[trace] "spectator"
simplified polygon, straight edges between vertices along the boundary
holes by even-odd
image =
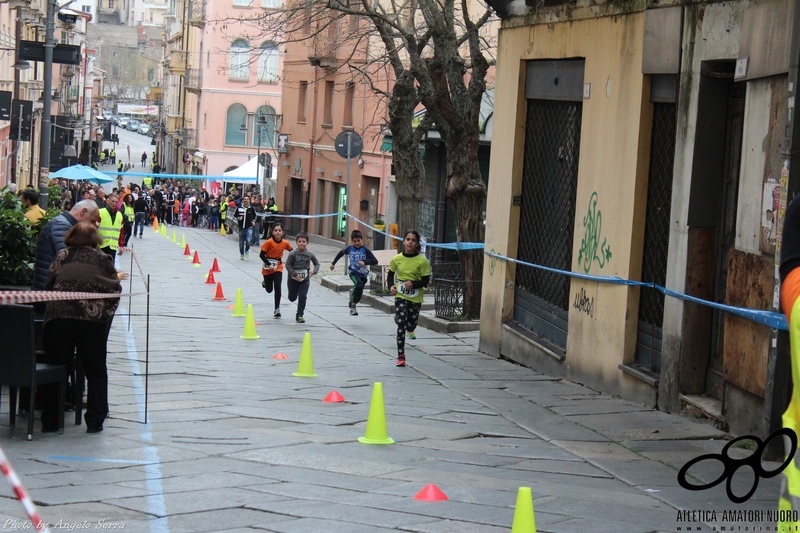
[[[39,193],[32,189],[26,189],[21,194],[21,199],[26,208],[25,216],[33,224],[37,223],[46,213],[38,204],[39,202]]]
[[[65,248],[64,237],[68,230],[78,223],[84,221],[95,222],[99,219],[98,206],[93,200],[84,200],[79,202],[68,212],[64,211],[47,223],[40,233],[36,247],[34,277],[32,286],[33,290],[41,290],[44,286],[50,267],[57,252]]]

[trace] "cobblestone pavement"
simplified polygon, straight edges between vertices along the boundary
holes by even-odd
[[[421,328],[407,344],[408,368],[395,368],[395,325],[390,315],[362,305],[356,318],[348,314],[347,295],[313,283],[303,324],[294,323],[294,306],[283,295],[283,319],[272,318],[272,298],[260,286],[260,263],[256,249],[242,262],[234,240],[204,230],[178,229],[203,263],[195,269],[179,247],[150,230],[132,242],[143,272],[151,275],[149,342],[146,336],[146,297],[134,296],[130,306],[123,298],[108,341],[111,415],[102,433],[90,435],[68,413],[65,434],[40,434],[27,443],[21,418],[15,431],[9,428],[6,389],[0,417],[0,443],[47,523],[74,530],[116,527],[138,532],[270,531],[291,533],[415,531],[433,533],[509,532],[519,486],[532,487],[537,531],[559,533],[635,533],[676,531],[705,524],[760,527],[769,521],[762,516],[745,522],[723,522],[723,510],[776,510],[780,477],[762,479],[754,496],[742,506],[730,503],[723,483],[700,493],[680,488],[677,469],[694,456],[721,451],[726,435],[707,424],[652,410],[479,353],[477,332],[446,335]],[[362,445],[374,382],[383,384],[387,430],[396,445]],[[22,529],[25,512],[6,483],[0,491],[0,530]],[[229,316],[237,287],[242,289],[245,304],[253,304],[259,340],[242,340],[243,319]],[[315,378],[295,378],[304,333],[311,334]],[[203,280],[215,257],[223,271],[215,275],[229,301],[212,301],[212,287]],[[711,481],[722,473],[720,462],[706,461],[693,470],[692,482]],[[415,501],[413,496],[431,482],[449,496],[449,502]],[[744,495],[753,483],[752,472],[744,469],[734,477],[734,492]],[[324,274],[337,249],[313,243],[308,247],[320,257]],[[347,399],[344,403],[325,403],[320,400],[335,389]],[[142,292],[143,281],[134,265],[132,291]],[[129,254],[120,258],[122,270],[130,270]],[[734,448],[736,458],[752,453]],[[273,359],[280,351],[290,359]]]

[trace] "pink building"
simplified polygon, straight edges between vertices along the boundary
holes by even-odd
[[[245,163],[259,152],[270,154],[273,161],[277,161],[275,132],[280,127],[282,82],[282,50],[275,42],[259,35],[259,30],[255,25],[244,22],[228,22],[224,28],[220,25],[205,24],[205,20],[246,19],[271,6],[271,0],[209,0],[205,2],[190,2],[187,16],[189,24],[186,30],[192,32],[186,47],[188,51],[183,85],[188,93],[183,110],[183,118],[191,124],[182,141],[193,167],[191,173],[218,176]]]

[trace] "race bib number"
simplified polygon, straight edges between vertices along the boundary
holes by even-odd
[[[298,275],[300,276],[302,280],[305,280],[307,278],[308,274],[308,270],[304,269],[300,270],[296,270],[296,275]]]
[[[264,264],[264,268],[268,270],[272,270],[276,269],[278,265],[278,261],[277,259],[267,258],[267,262],[265,263]]]
[[[398,293],[410,298],[416,297],[418,294],[418,289],[414,288],[410,289],[407,289],[404,281],[399,281],[396,287],[397,293]]]

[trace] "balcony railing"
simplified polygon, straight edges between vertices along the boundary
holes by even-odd
[[[168,71],[169,69],[170,74],[179,75],[185,75],[188,52],[183,50],[171,50],[170,53]]]
[[[205,26],[206,6],[206,2],[203,0],[194,0],[189,3],[188,9],[189,11],[188,15],[189,23],[194,26],[201,28]]]
[[[197,139],[194,129],[184,128],[182,137],[183,141],[183,147],[186,149],[197,149],[198,147]]]
[[[202,87],[202,69],[187,68],[185,72],[184,82],[187,90],[199,94]]]

